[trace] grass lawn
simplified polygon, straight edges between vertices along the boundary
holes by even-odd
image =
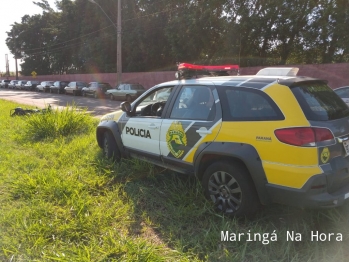
[[[0,261],[271,261],[349,261],[349,205],[334,209],[322,210],[303,210],[279,205],[267,206],[252,219],[235,220],[215,213],[210,203],[204,199],[200,185],[195,179],[173,173],[143,162],[134,160],[124,160],[117,165],[103,159],[95,138],[95,128],[98,123],[93,118],[65,112],[46,118],[42,115],[23,117],[10,117],[10,110],[20,105],[0,99]],[[327,237],[325,242],[310,236],[312,231]],[[45,134],[44,130],[51,130],[50,137],[44,138]],[[295,240],[287,239],[287,234],[294,234]],[[238,233],[244,233],[239,240]]]

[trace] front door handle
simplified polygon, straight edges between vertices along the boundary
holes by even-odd
[[[154,125],[149,125],[148,128],[153,129],[158,129],[158,126]]]
[[[213,133],[209,130],[205,130],[201,129],[200,131],[200,129],[195,131],[200,134],[210,134]]]

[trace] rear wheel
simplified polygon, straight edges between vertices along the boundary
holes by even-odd
[[[238,164],[231,164],[224,161],[220,161],[209,166],[204,173],[202,181],[206,197],[213,202],[216,209],[225,214],[238,217],[241,216],[250,215],[256,212],[260,206],[260,202],[252,180],[247,169]]]
[[[110,132],[109,131],[105,131],[107,132],[104,132],[103,143],[103,153],[104,155],[107,159],[118,160],[120,159],[120,153],[119,149],[118,149],[114,138]]]

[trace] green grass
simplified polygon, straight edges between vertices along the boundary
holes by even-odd
[[[117,165],[103,159],[95,138],[96,121],[85,115],[80,119],[81,115],[65,117],[63,113],[55,112],[56,118],[63,122],[70,117],[71,121],[81,122],[84,128],[78,128],[65,133],[56,132],[50,137],[37,134],[56,121],[34,120],[40,116],[20,117],[9,117],[9,111],[19,105],[0,99],[0,261],[346,261],[349,256],[348,246],[349,242],[349,206],[326,210],[303,210],[277,205],[266,207],[251,220],[239,220],[228,218],[214,212],[210,203],[204,199],[200,185],[195,179],[173,173],[137,160],[124,160]],[[238,233],[277,233],[277,241],[264,244],[259,241],[247,241],[246,237],[242,237],[240,241],[221,241],[221,230]],[[342,233],[343,241],[311,241],[310,234],[311,230],[329,233]],[[286,241],[286,231],[294,231],[302,234],[302,241],[297,242]],[[33,121],[37,128],[31,130]]]

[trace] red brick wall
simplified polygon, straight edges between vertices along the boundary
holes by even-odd
[[[328,83],[331,88],[336,88],[342,86],[349,85],[349,63],[340,63],[338,64],[322,64],[300,65],[287,65],[287,67],[297,67],[300,69],[297,75],[304,76],[308,76],[328,80]],[[128,73],[122,73],[122,82],[136,82],[142,84],[144,87],[149,88],[157,84],[175,79],[175,71],[167,71],[163,72],[150,72]],[[50,80],[54,81],[58,80],[79,81],[83,81],[87,82],[96,81],[107,82],[114,86],[116,85],[116,73],[106,73],[104,74],[85,74],[63,75],[55,75],[37,76],[36,80]],[[257,73],[262,67],[249,67],[247,68],[241,68],[240,73],[242,75],[252,75]],[[20,79],[28,80],[32,77],[20,77]],[[9,79],[14,79],[13,77]]]

